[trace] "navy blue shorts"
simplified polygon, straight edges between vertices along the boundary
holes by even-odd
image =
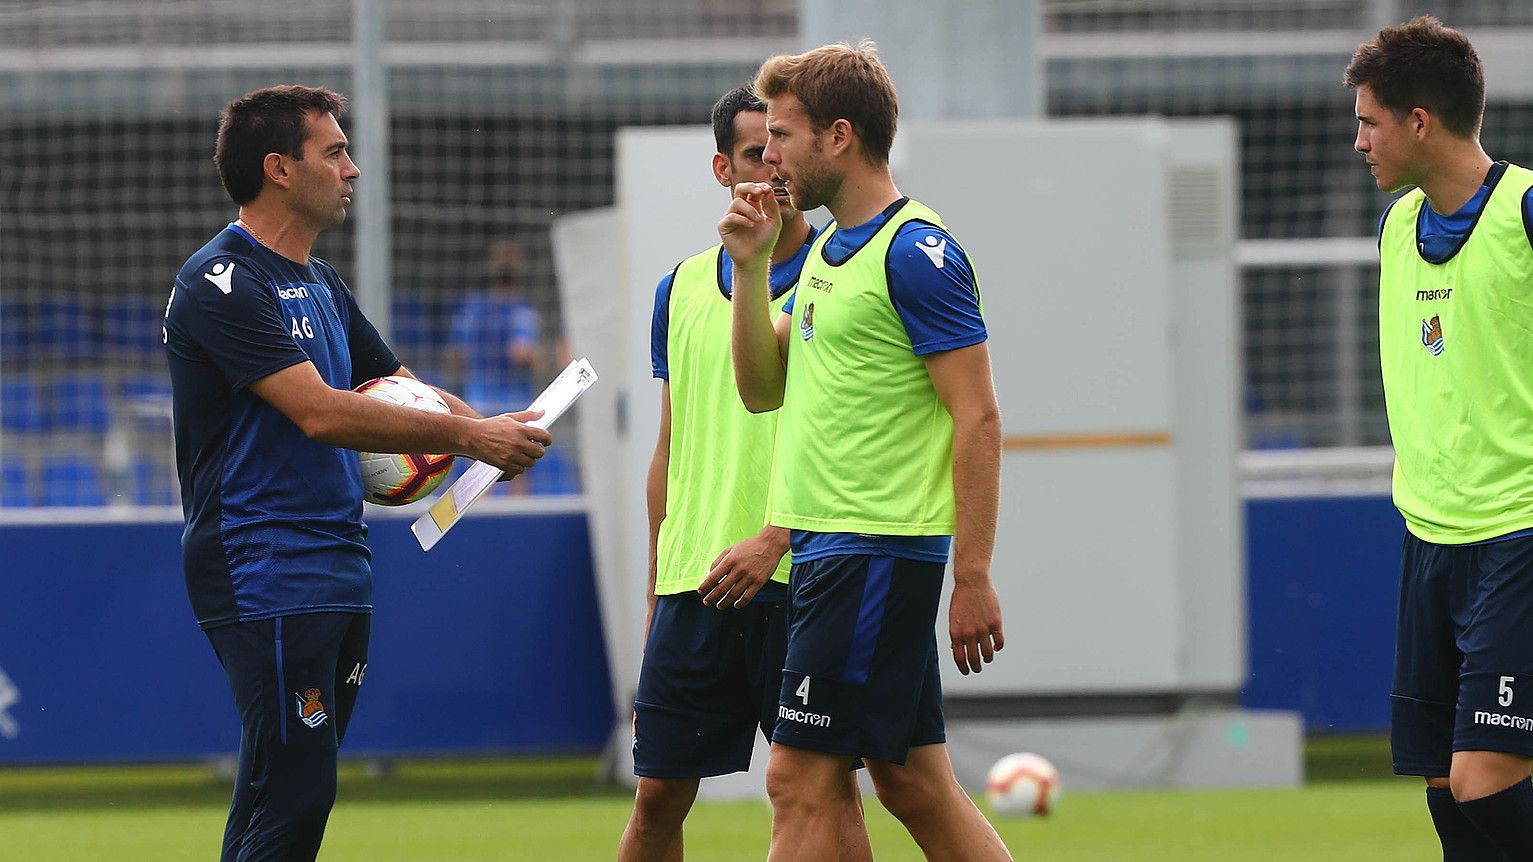
[[[1467,546],[1446,546],[1427,543],[1407,533],[1403,551],[1394,678],[1391,691],[1393,763],[1396,774],[1447,777],[1453,751],[1480,750],[1533,756],[1533,536]]]
[[[822,752],[903,764],[910,748],[946,741],[935,629],[945,564],[881,556],[850,555],[827,557],[794,565],[791,570],[787,650],[778,701],[778,723],[771,739],[776,743]]]
[[[748,770],[757,731],[769,737],[774,723],[786,641],[785,609],[781,587],[769,586],[744,608],[715,608],[706,606],[694,591],[657,597],[643,658],[635,701],[634,764],[635,775],[658,778],[701,778]]]
[[[367,666],[371,615],[333,612],[308,614],[227,625],[205,631],[229,679],[242,725],[241,750],[221,859],[225,862],[246,858],[312,860],[318,852],[328,814],[335,798],[338,749],[344,737]]]

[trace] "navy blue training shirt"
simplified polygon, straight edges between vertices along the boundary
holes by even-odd
[[[251,383],[301,362],[311,361],[327,384],[341,390],[400,369],[399,361],[362,314],[347,286],[329,264],[315,257],[303,266],[265,248],[233,223],[190,257],[178,274],[165,317],[164,338],[172,382],[177,462],[186,526],[183,536],[184,571],[192,607],[201,627],[320,611],[371,611],[370,557],[362,515],[362,486],[356,453],[309,440],[298,426],[248,388]]]
[[[890,246],[886,263],[891,301],[902,322],[916,355],[921,356],[978,344],[987,340],[987,331],[980,310],[975,277],[967,257],[956,239],[938,226],[913,220],[900,228]],[[851,228],[838,228],[821,251],[826,260],[839,265],[863,247],[902,207],[906,199],[901,199],[864,224]],[[936,267],[931,256],[939,249],[944,265]],[[790,298],[783,312],[792,313],[794,298]]]

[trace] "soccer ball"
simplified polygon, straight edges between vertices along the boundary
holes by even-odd
[[[359,452],[365,500],[379,505],[399,506],[423,499],[438,487],[446,477],[453,463],[453,455],[401,454]],[[357,392],[394,404],[443,414],[451,412],[438,393],[429,386],[415,379],[401,376],[385,376],[368,381],[357,387]]]
[[[1002,758],[994,764],[987,775],[986,798],[991,808],[998,814],[1023,817],[1047,815],[1057,804],[1061,791],[1061,784],[1058,772],[1047,759],[1032,753],[1013,753]]]

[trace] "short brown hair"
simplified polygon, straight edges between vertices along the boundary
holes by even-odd
[[[1368,86],[1377,102],[1400,118],[1420,106],[1441,120],[1446,130],[1459,137],[1473,137],[1478,133],[1484,113],[1485,85],[1483,64],[1468,39],[1433,16],[1423,15],[1401,25],[1384,28],[1373,39],[1358,46],[1345,72],[1344,81],[1349,88]]]
[[[252,91],[227,105],[220,116],[214,158],[224,188],[236,204],[243,205],[255,199],[261,191],[265,181],[264,162],[266,155],[274,152],[302,160],[304,142],[308,134],[308,115],[329,113],[339,118],[345,111],[345,96],[326,88],[297,85],[280,85]]]
[[[795,96],[803,106],[814,131],[822,131],[838,119],[847,119],[856,133],[866,156],[877,164],[887,162],[897,125],[898,105],[893,83],[871,40],[862,40],[855,46],[844,42],[827,45],[799,55],[778,55],[767,60],[760,69],[753,85],[756,93],[763,101],[786,94]]]

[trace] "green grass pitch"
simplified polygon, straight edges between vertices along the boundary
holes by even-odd
[[[1331,738],[1310,743],[1307,766],[1311,781],[1299,790],[1067,792],[1056,814],[1044,820],[994,820],[1017,858],[1074,862],[1114,860],[1192,860],[1406,862],[1440,859],[1417,780],[1389,778],[1386,752],[1378,739]],[[340,795],[320,858],[326,862],[610,861],[628,814],[631,799],[624,790],[593,784],[594,761],[584,757],[531,760],[403,762],[389,775],[370,779],[356,763],[343,766]],[[0,858],[38,862],[171,861],[216,859],[229,786],[202,766],[0,769]],[[698,804],[687,824],[687,857],[698,860],[764,859],[771,817],[765,801]],[[869,798],[868,825],[877,860],[921,860],[921,856],[900,826]]]

